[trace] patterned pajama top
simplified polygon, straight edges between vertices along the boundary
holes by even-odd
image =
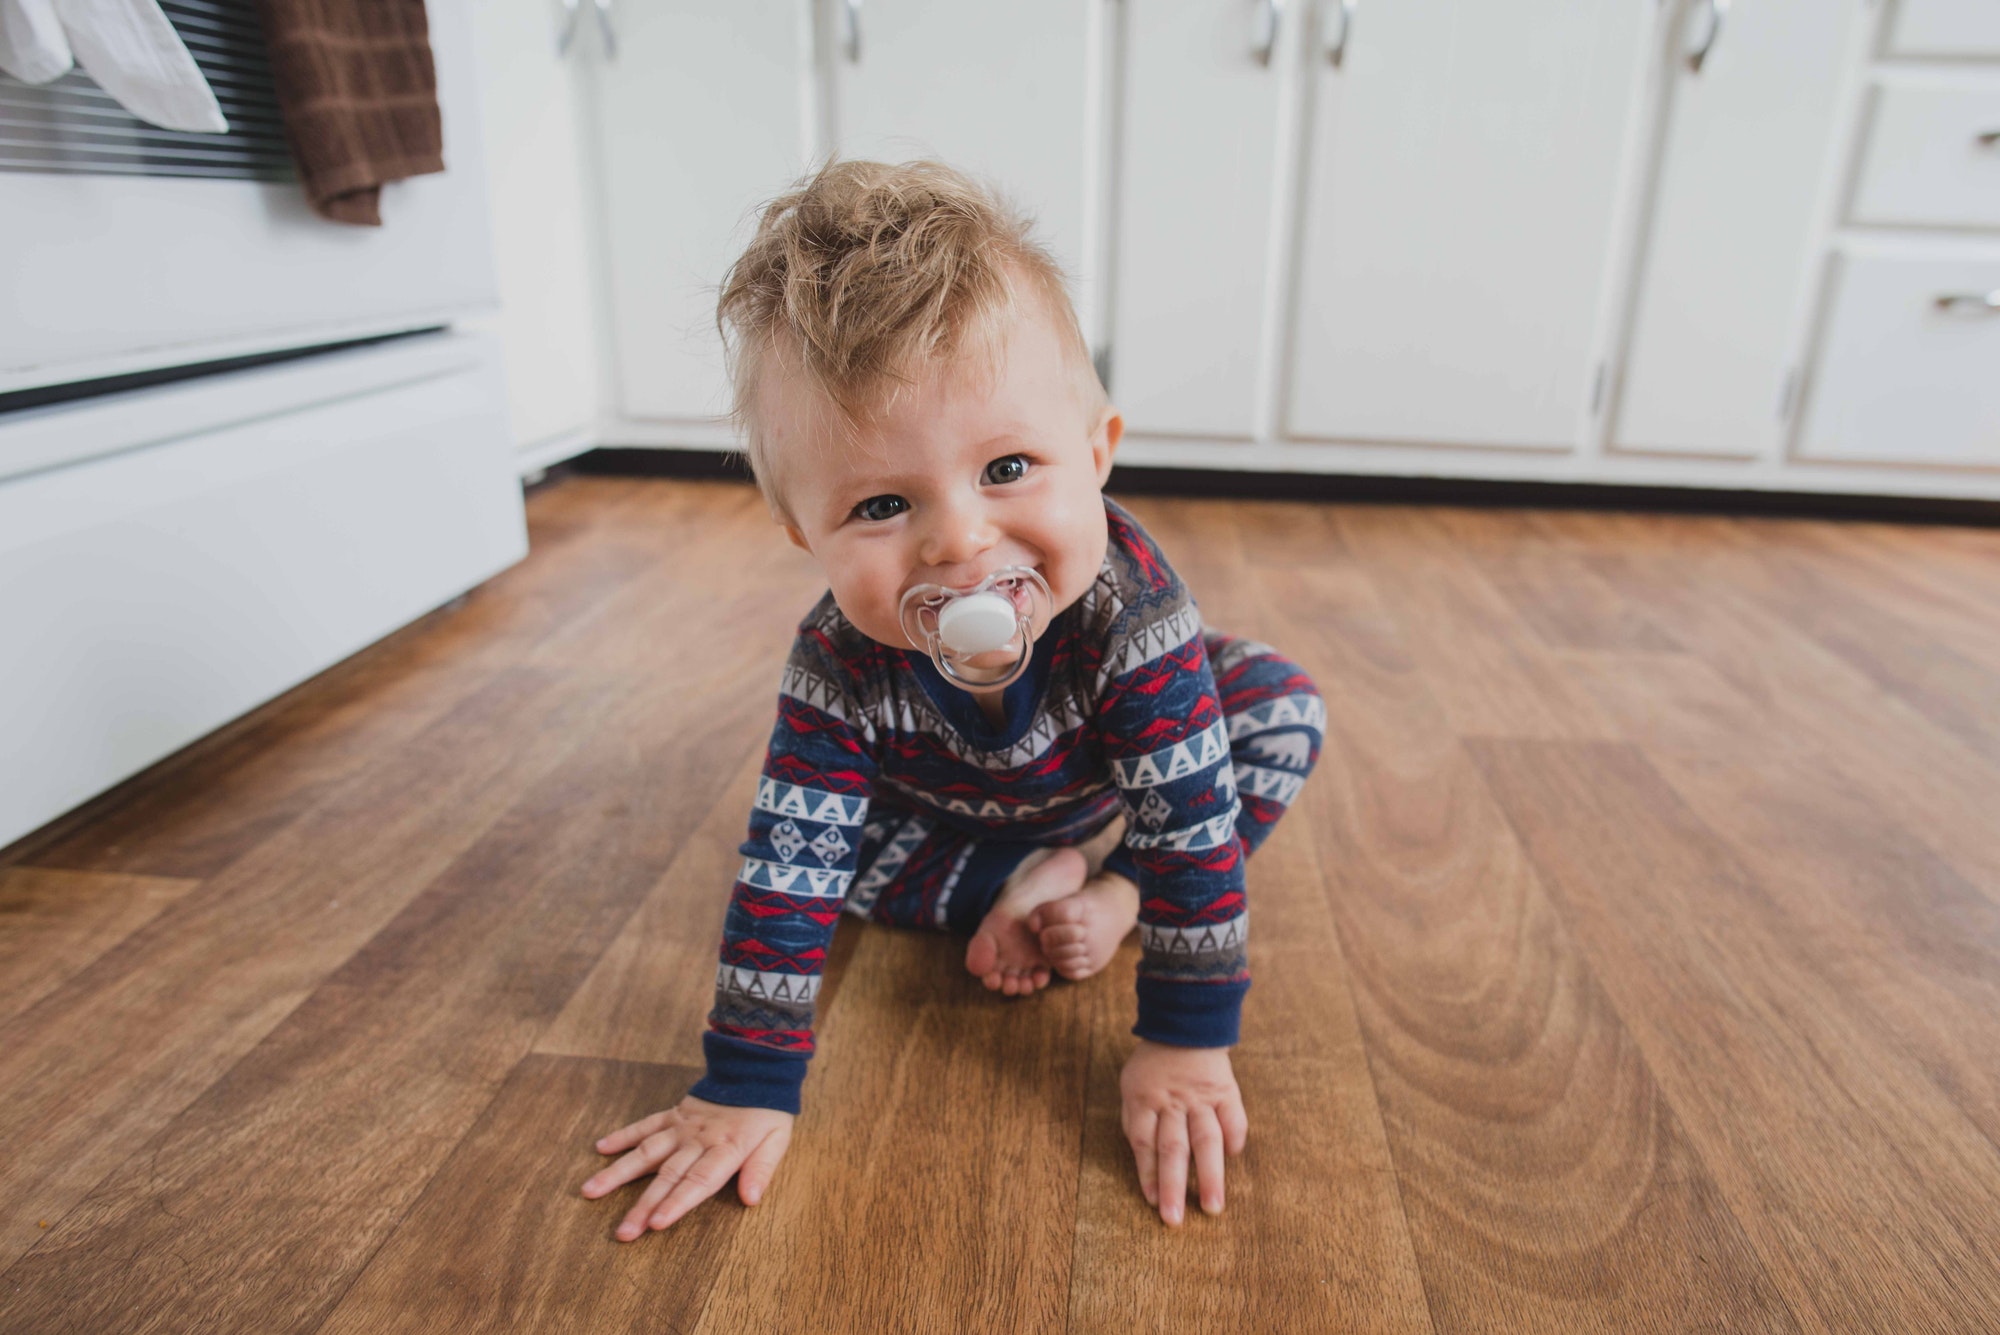
[[[1109,542],[1096,582],[1043,631],[1027,673],[1005,690],[1005,727],[991,725],[971,695],[946,682],[926,655],[868,639],[824,596],[801,624],[782,679],[779,707],[725,924],[714,1009],[703,1041],[708,1071],[690,1092],[712,1102],[796,1111],[812,1043],[813,1006],[835,921],[844,910],[894,924],[973,932],[1007,877],[1034,848],[1082,844],[1124,811],[1127,832],[1105,864],[1140,887],[1137,1036],[1172,1045],[1215,1047],[1235,1044],[1248,975],[1244,863],[1292,801],[1317,757],[1326,714],[1307,675],[1264,645],[1203,630],[1191,596],[1135,519],[1107,498]]]

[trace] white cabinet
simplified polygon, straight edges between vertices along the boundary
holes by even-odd
[[[559,50],[558,10],[544,0],[483,0],[469,7],[479,76],[500,310],[489,322],[505,358],[510,434],[527,465],[588,447],[597,422],[600,367],[587,204],[590,191],[584,156],[584,74],[573,51],[568,58]]]
[[[1614,409],[1613,445],[1616,450],[1752,457],[1768,452],[1780,431],[1793,350],[1793,329],[1811,267],[1809,245],[1851,30],[1868,0],[1816,0],[1812,3],[1745,3],[1729,9],[1721,28],[1711,31],[1706,0],[1686,5],[1665,30],[1662,147],[1633,303],[1633,321]]]
[[[830,40],[834,144],[842,157],[896,161],[933,156],[998,185],[1007,197],[1037,220],[1039,233],[1073,279],[1092,280],[1084,234],[1087,199],[1085,126],[1089,121],[1091,0],[1011,0],[1005,4],[944,4],[923,0],[832,0],[822,19]]]
[[[1849,219],[1860,225],[1904,225],[2000,229],[2000,80],[1920,72],[1885,77],[1873,91],[1866,140]]]
[[[1310,155],[1286,427],[1291,437],[1566,450],[1576,444],[1587,419],[1601,343],[1625,144],[1639,98],[1655,6],[1649,0],[1433,0],[1429,3],[1348,4],[1328,3],[1314,45]]]
[[[1978,58],[2000,56],[2000,5],[1991,0],[1896,0],[1896,10],[1887,45],[1888,53],[1897,56]]]
[[[594,132],[600,156],[600,192],[614,409],[622,418],[703,423],[727,414],[728,396],[714,316],[718,286],[729,264],[754,231],[758,208],[807,168],[807,69],[812,51],[810,23],[802,9],[774,3],[718,5],[691,0],[651,0],[616,8],[617,50],[596,67]]]
[[[1114,394],[1131,434],[1249,439],[1255,427],[1264,332],[1275,287],[1270,270],[1277,240],[1281,89],[1296,25],[1281,29],[1248,5],[1132,0],[1124,6],[1122,109],[1110,332]]]
[[[1819,461],[2000,468],[2000,244],[1950,245],[1884,241],[1849,243],[1836,259],[1822,349],[1797,450],[1801,458]]]

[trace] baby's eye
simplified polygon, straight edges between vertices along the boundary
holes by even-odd
[[[986,481],[993,484],[1005,484],[1019,481],[1027,474],[1029,463],[1025,456],[1020,454],[1013,454],[995,460],[987,465],[984,476]]]
[[[852,512],[855,517],[868,522],[883,522],[909,509],[907,501],[900,496],[885,494],[868,498],[855,506]]]

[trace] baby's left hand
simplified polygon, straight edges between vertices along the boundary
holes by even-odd
[[[1247,1119],[1226,1048],[1182,1048],[1142,1040],[1124,1068],[1121,1078],[1122,1124],[1134,1153],[1143,1194],[1167,1224],[1177,1226],[1182,1222],[1187,1191],[1189,1158],[1192,1154],[1203,1211],[1217,1215],[1224,1207],[1224,1152],[1240,1154],[1247,1138]]]

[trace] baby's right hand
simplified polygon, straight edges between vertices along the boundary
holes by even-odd
[[[650,1228],[664,1230],[717,1191],[740,1169],[739,1194],[745,1206],[756,1205],[788,1146],[794,1115],[770,1109],[719,1105],[688,1095],[673,1109],[648,1116],[600,1139],[595,1146],[603,1154],[631,1151],[583,1183],[582,1194],[594,1200],[650,1172],[658,1174],[614,1233],[619,1241],[634,1241]]]

